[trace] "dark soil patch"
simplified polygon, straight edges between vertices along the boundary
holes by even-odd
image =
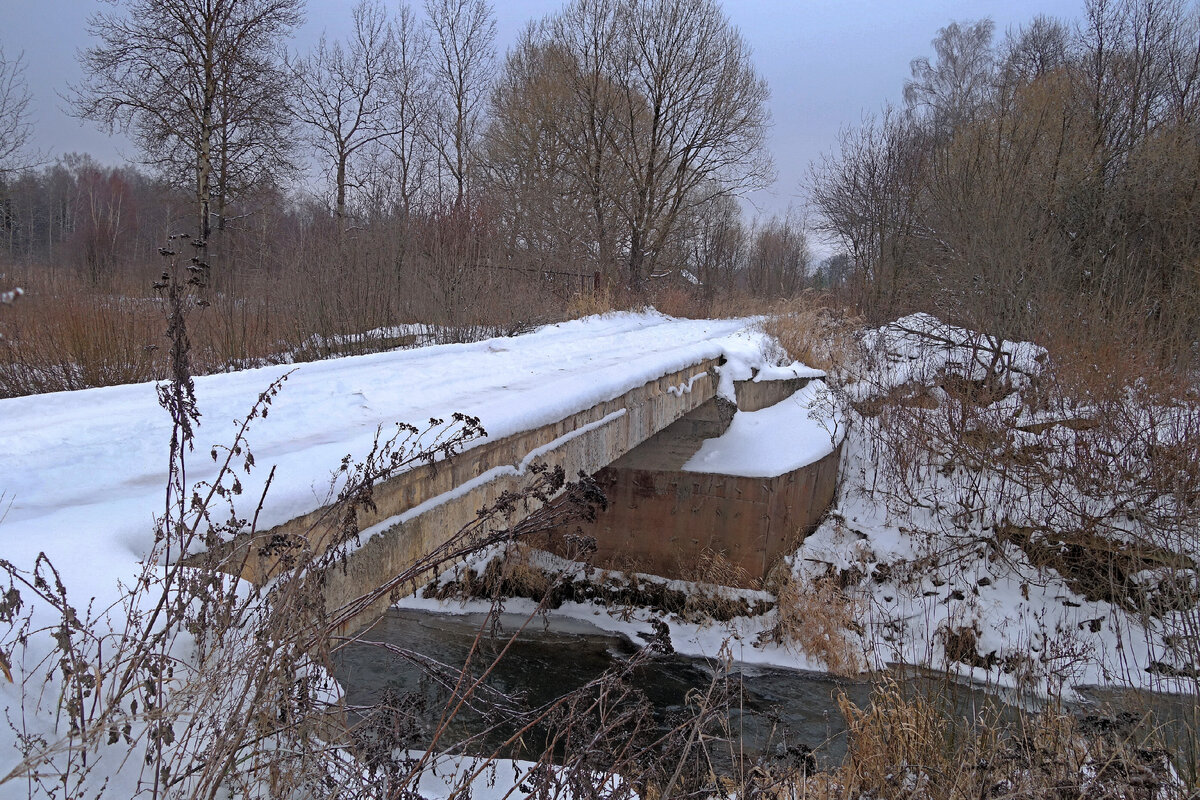
[[[1125,609],[1160,616],[1170,612],[1190,609],[1200,602],[1189,574],[1197,566],[1189,557],[1152,545],[1115,541],[1089,531],[1057,532],[1019,525],[997,526],[996,533],[998,543],[1010,542],[1025,552],[1034,567],[1054,569],[1075,592],[1091,601],[1104,601]],[[1148,586],[1132,579],[1134,575],[1149,570],[1159,570],[1165,574],[1157,586]]]

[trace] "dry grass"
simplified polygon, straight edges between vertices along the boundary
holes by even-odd
[[[849,746],[843,764],[828,772],[798,777],[791,785],[791,796],[825,800],[884,798],[943,800],[1089,798],[1116,800],[1167,800],[1188,797],[1188,789],[1171,776],[1164,752],[1136,739],[1131,732],[1120,733],[1102,725],[1098,730],[1087,730],[1079,718],[1053,708],[1004,720],[992,711],[973,718],[958,716],[947,701],[953,690],[943,685],[941,694],[925,696],[887,678],[875,686],[869,705],[861,709],[843,695],[837,701],[848,726]]]
[[[810,656],[820,659],[831,673],[838,675],[854,675],[860,673],[865,665],[864,659],[849,632],[856,628],[862,610],[861,605],[843,591],[831,577],[819,579],[803,587],[789,574],[778,581],[773,589],[777,600],[777,617],[775,626],[768,632],[772,641],[788,647],[793,647]]]
[[[590,316],[605,314],[617,310],[616,299],[612,291],[608,287],[604,286],[592,291],[581,291],[571,296],[567,303],[565,314],[568,319],[577,319]]]
[[[924,794],[932,776],[948,774],[950,765],[946,747],[949,724],[946,717],[921,696],[907,697],[895,682],[886,679],[875,688],[870,705],[864,709],[857,708],[845,695],[838,696],[838,706],[849,727],[849,745],[847,755],[839,775],[845,785],[869,789],[889,787],[914,795]]]
[[[712,620],[725,620],[735,618],[745,611],[746,605],[745,599],[730,587],[754,587],[757,583],[745,569],[729,560],[723,552],[706,548],[693,559],[680,564],[678,574],[682,580],[697,584],[687,593],[682,616],[686,619],[703,624]]]
[[[508,546],[503,557],[492,559],[487,565],[481,577],[483,596],[492,598],[523,597],[540,601],[548,596],[555,582],[555,576],[545,569],[531,563],[531,550],[522,543],[515,543]]]
[[[481,271],[472,275],[452,308],[435,308],[437,299],[416,286],[406,294],[393,277],[382,276],[360,265],[348,264],[345,269],[333,271],[298,266],[287,274],[248,273],[226,276],[218,287],[209,290],[189,315],[188,330],[194,371],[205,374],[286,361],[302,361],[373,352],[414,343],[366,333],[410,322],[431,323],[440,341],[468,341],[523,332],[536,325],[562,319],[569,304],[575,314],[601,313],[615,307],[610,293],[576,293],[569,301],[545,290],[527,275]],[[10,273],[5,280],[25,290],[19,302],[4,306],[0,319],[0,398],[161,379],[168,374],[163,304],[150,288],[157,276],[131,274],[123,281],[100,287],[71,271]]]
[[[812,367],[834,372],[856,359],[858,344],[856,333],[861,326],[861,320],[851,316],[843,310],[823,304],[821,295],[807,294],[798,300],[774,311],[763,325],[765,332],[776,338],[790,357]]]
[[[758,582],[750,576],[744,568],[730,560],[723,551],[714,550],[710,547],[704,549],[697,555],[685,561],[681,559],[678,568],[678,574],[681,580],[697,583],[728,587],[746,587],[755,588]]]
[[[70,294],[54,295],[35,291],[26,291],[21,302],[6,309],[0,328],[0,396],[11,396],[146,380],[164,375],[166,343],[161,315],[151,302],[115,296]]]

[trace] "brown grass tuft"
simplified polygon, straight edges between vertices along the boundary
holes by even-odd
[[[566,318],[573,319],[605,314],[617,310],[616,302],[612,292],[606,285],[592,291],[583,291],[573,294],[568,301],[565,311]]]
[[[776,584],[775,591],[777,602],[777,618],[775,626],[768,632],[770,640],[788,647],[794,647],[809,655],[820,659],[832,674],[851,675],[860,673],[865,666],[864,659],[848,632],[856,626],[861,610],[860,604],[846,594],[832,577],[821,578],[806,586],[801,586],[789,573]]]

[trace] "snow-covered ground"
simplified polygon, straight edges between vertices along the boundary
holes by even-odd
[[[980,523],[947,548],[930,531],[944,530],[945,520],[895,513],[881,497],[870,422],[847,405],[889,390],[921,385],[949,364],[968,379],[995,365],[977,362],[978,351],[952,344],[961,333],[919,316],[872,334],[874,351],[886,354],[866,379],[833,393],[820,381],[777,407],[737,415],[727,435],[706,444],[688,468],[748,475],[777,475],[826,455],[843,436],[843,478],[834,512],[792,558],[792,569],[801,584],[831,574],[859,576],[848,588],[863,612],[860,630],[847,632],[872,666],[898,661],[947,669],[1000,686],[1029,680],[1046,690],[1076,684],[1119,682],[1159,689],[1188,688],[1146,671],[1159,647],[1133,616],[1107,603],[1083,598],[1052,572],[1035,570],[1016,548],[989,549]],[[462,413],[475,416],[495,439],[574,413],[699,360],[724,355],[721,391],[753,375],[814,374],[797,365],[778,365],[754,320],[688,321],[650,313],[625,313],[549,326],[524,336],[460,345],[448,345],[198,378],[195,389],[203,421],[189,463],[189,483],[213,477],[208,447],[227,444],[260,392],[285,374],[290,374],[268,418],[255,421],[248,436],[260,483],[274,465],[276,474],[259,519],[261,527],[278,523],[321,505],[342,457],[364,455],[381,428]],[[49,555],[81,609],[93,596],[99,609],[120,596],[119,583],[133,580],[153,541],[155,515],[163,512],[170,424],[151,383],[0,400],[0,555],[21,569],[31,569],[40,552]],[[797,646],[761,642],[774,619],[767,615],[718,624],[668,619],[673,645],[682,653],[715,657],[724,647],[739,660],[821,670],[822,661]],[[651,630],[652,610],[623,609],[613,615],[591,604],[567,604],[554,613],[576,616],[631,637]],[[973,630],[976,654],[1037,671],[1031,676],[947,658],[946,631]],[[1000,347],[1009,377],[1017,386],[1040,367],[1041,349],[1020,343]],[[0,681],[0,701],[11,718],[21,713],[22,664],[15,664],[15,681]],[[18,760],[16,728],[0,725],[0,778]],[[411,597],[403,605],[467,611],[474,608]],[[243,514],[251,514],[263,486],[246,480]],[[0,796],[22,796],[24,786],[0,785]],[[54,711],[43,704],[44,729],[54,731]],[[946,339],[931,352],[924,348],[931,337]],[[38,730],[37,720],[25,719],[21,726]]]
[[[1164,423],[1185,414],[1137,405],[1149,401],[1128,399],[1121,411],[1144,419],[1144,432],[1116,433],[1105,445],[1086,441],[1068,425],[1050,427],[1060,419],[1086,419],[1095,411],[1079,401],[1046,402],[1033,382],[1046,365],[1046,351],[1031,343],[993,340],[919,313],[865,334],[864,349],[872,363],[843,385],[848,399],[865,403],[889,395],[908,425],[896,425],[885,413],[855,414],[843,453],[841,490],[835,510],[793,557],[794,572],[803,584],[829,573],[852,577],[850,589],[864,606],[862,645],[870,664],[903,663],[949,671],[986,684],[1074,697],[1073,687],[1111,685],[1170,692],[1196,692],[1196,677],[1187,675],[1195,645],[1177,647],[1194,629],[1198,612],[1180,593],[1173,612],[1141,613],[1134,602],[1091,598],[1054,567],[1038,563],[1001,531],[1026,525],[1043,553],[1068,552],[1067,539],[1079,530],[1095,535],[1096,545],[1130,542],[1151,551],[1158,533],[1147,521],[1153,509],[1140,501],[1137,486],[1087,478],[1087,469],[1105,472],[1087,454],[1100,451],[1115,469],[1122,463],[1140,465],[1138,456],[1105,453],[1105,446],[1135,451],[1141,437],[1172,445],[1181,426]],[[994,435],[1017,445],[960,449],[956,455],[914,449],[920,460],[898,470],[881,462],[904,450],[903,434],[930,434],[932,443]],[[1200,552],[1195,530],[1181,532],[1168,544],[1180,565],[1145,571],[1141,577],[1170,591],[1196,579],[1187,566]],[[983,382],[991,370],[998,388],[963,400],[946,390],[956,380]],[[1096,580],[1106,580],[1103,550],[1091,568]],[[1130,589],[1111,577],[1117,596]],[[974,455],[1000,463],[970,464]],[[1179,500],[1168,495],[1155,501],[1166,506]],[[1130,513],[1117,513],[1128,499]]]

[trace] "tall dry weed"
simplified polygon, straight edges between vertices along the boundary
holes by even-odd
[[[1152,733],[1123,729],[1120,721],[1092,717],[1092,723],[1055,706],[1036,712],[1009,712],[1007,717],[996,710],[966,715],[955,708],[953,686],[943,683],[928,693],[888,678],[875,685],[868,706],[860,707],[841,694],[837,703],[848,727],[848,750],[842,764],[828,773],[811,776],[795,787],[795,796],[845,800],[852,798],[897,798],[929,800],[977,800],[981,798],[1103,798],[1107,800],[1171,800],[1194,796],[1170,768],[1164,751],[1154,746]]]
[[[617,310],[614,294],[607,286],[602,286],[591,291],[581,291],[572,295],[566,304],[565,315],[568,319],[578,319],[590,316],[601,315]]]

